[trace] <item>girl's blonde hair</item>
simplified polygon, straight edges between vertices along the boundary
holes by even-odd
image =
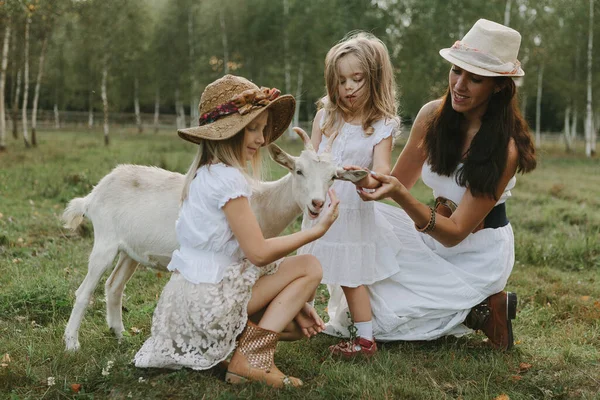
[[[366,134],[370,135],[374,132],[373,123],[381,118],[389,118],[397,120],[397,103],[394,73],[387,47],[381,40],[368,32],[351,32],[328,51],[325,61],[325,76],[328,101],[320,101],[320,108],[325,108],[326,114],[323,129],[323,133],[333,141],[343,123],[342,114],[350,112],[339,99],[338,85],[340,81],[338,67],[339,60],[350,53],[356,56],[363,71],[367,93],[362,108],[363,115],[362,126]]]
[[[184,185],[181,197],[181,204],[188,197],[190,185],[196,175],[197,170],[203,166],[221,162],[229,166],[234,167],[241,171],[250,181],[254,180],[258,180],[262,178],[262,156],[258,150],[250,160],[250,171],[243,163],[243,149],[245,133],[245,126],[242,130],[230,138],[223,140],[209,140],[203,139],[199,145],[196,155],[185,176]],[[271,135],[271,115],[270,111],[265,111],[269,114],[267,125],[264,132],[265,141],[268,142]]]

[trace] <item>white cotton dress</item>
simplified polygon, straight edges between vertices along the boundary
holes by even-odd
[[[238,169],[221,164],[200,167],[189,188],[189,195],[182,205],[176,227],[180,248],[174,252],[168,269],[175,272],[163,290],[153,317],[151,334],[134,358],[135,366],[142,368],[160,368],[179,369],[183,367],[201,370],[210,368],[226,358],[234,350],[236,337],[242,332],[247,321],[247,308],[253,286],[258,278],[265,273],[274,273],[278,267],[279,261],[263,268],[258,268],[245,259],[242,251],[229,226],[222,208],[228,201],[242,196],[250,198],[252,188]]]
[[[383,215],[393,226],[394,238],[401,247],[397,260],[398,272],[367,286],[370,297],[373,316],[373,329],[375,338],[379,341],[410,340],[432,340],[447,335],[459,336],[471,331],[462,324],[471,308],[491,295],[503,290],[514,265],[514,238],[511,224],[498,228],[486,228],[471,234],[455,247],[445,247],[430,236],[416,230],[413,222],[402,209],[382,203],[375,202],[375,210]],[[348,337],[348,306],[342,291],[337,289],[330,292],[328,310],[329,318],[326,333],[342,337]],[[443,196],[459,204],[466,189],[455,182],[455,174],[449,177],[441,176],[432,172],[426,162],[422,169],[422,181],[433,190],[434,197]],[[515,184],[513,176],[497,204],[505,202]]]
[[[379,213],[375,211],[374,202],[365,202],[360,199],[352,182],[336,181],[332,186],[340,200],[339,209],[339,217],[323,237],[302,247],[297,253],[302,254],[312,254],[321,262],[323,270],[322,283],[354,287],[379,281],[399,271],[396,259],[401,247],[394,237],[391,224]],[[390,137],[398,128],[398,123],[394,120],[382,120],[373,123],[374,133],[366,135],[361,125],[344,123],[331,148],[332,161],[338,166],[355,165],[366,168],[372,168],[374,147],[386,138]],[[312,220],[304,216],[302,229],[307,229],[317,223],[319,218]],[[326,150],[328,139],[323,137],[318,150],[319,154]]]

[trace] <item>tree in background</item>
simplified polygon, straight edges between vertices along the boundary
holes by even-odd
[[[489,3],[476,0],[329,0],[208,0],[200,2],[191,0],[1,0],[0,18],[5,22],[8,8],[14,9],[9,22],[0,29],[0,52],[3,48],[6,29],[10,29],[4,87],[5,111],[12,119],[13,135],[17,133],[17,114],[21,110],[24,142],[29,143],[27,122],[30,78],[34,78],[32,129],[36,123],[37,110],[53,110],[54,127],[59,127],[61,111],[87,112],[87,123],[91,128],[96,124],[94,111],[102,110],[104,139],[109,144],[109,123],[120,122],[118,113],[129,113],[139,132],[152,120],[155,131],[175,114],[178,127],[197,124],[197,104],[205,85],[226,73],[246,76],[261,85],[279,88],[294,95],[299,103],[293,124],[311,120],[315,114],[317,101],[325,94],[323,74],[325,52],[351,31],[358,29],[371,32],[383,40],[390,51],[397,78],[401,117],[408,123],[426,102],[443,94],[447,87],[449,65],[439,56],[438,51],[453,44],[481,17],[504,23],[518,30],[523,36],[520,58],[527,75],[518,81],[524,114],[537,131],[563,131],[566,149],[572,149],[578,127],[582,125],[588,87],[585,52],[589,29],[599,22],[597,18],[590,23],[590,7],[599,0],[568,2],[561,0],[497,0]],[[591,92],[598,88],[597,55],[591,53]],[[600,118],[598,108],[591,103],[591,121]],[[51,113],[44,113],[41,119],[52,120]],[[592,39],[600,30],[592,29]],[[152,113],[154,117],[144,117],[142,113]]]

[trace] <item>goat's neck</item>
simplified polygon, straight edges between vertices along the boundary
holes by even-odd
[[[278,181],[265,182],[261,182],[255,185],[252,197],[252,207],[257,217],[260,226],[265,238],[278,236],[301,212],[300,208],[297,204],[294,198],[292,188],[292,177],[289,173]]]

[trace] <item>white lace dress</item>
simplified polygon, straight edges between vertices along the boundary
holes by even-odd
[[[163,290],[153,317],[151,334],[134,358],[135,366],[142,368],[160,368],[179,369],[183,367],[201,370],[210,368],[226,358],[234,350],[236,337],[242,332],[247,321],[247,306],[251,296],[253,286],[260,276],[277,270],[279,261],[266,267],[258,268],[245,259],[221,209],[228,201],[241,196],[250,197],[251,191],[249,184],[237,169],[220,164],[209,166],[200,168],[190,187],[189,197],[182,206],[176,227],[180,248],[174,252],[172,260],[168,268],[174,272]]]
[[[380,281],[367,285],[372,307],[374,336],[380,341],[407,340],[432,340],[447,335],[461,335],[471,331],[462,324],[472,307],[491,295],[503,290],[514,265],[514,237],[510,223],[504,227],[483,229],[473,234],[454,247],[445,247],[430,236],[417,231],[411,218],[400,208],[377,202],[374,208],[393,225],[394,239],[401,247],[397,260],[398,272]],[[346,338],[350,322],[347,316],[348,306],[342,291],[334,290],[331,294],[328,311],[330,319],[327,325],[327,333]],[[434,196],[443,196],[459,204],[466,189],[457,185],[454,176],[448,177],[437,175],[425,164],[422,170],[422,180],[433,190]],[[515,184],[513,176],[497,204],[505,202]]]

